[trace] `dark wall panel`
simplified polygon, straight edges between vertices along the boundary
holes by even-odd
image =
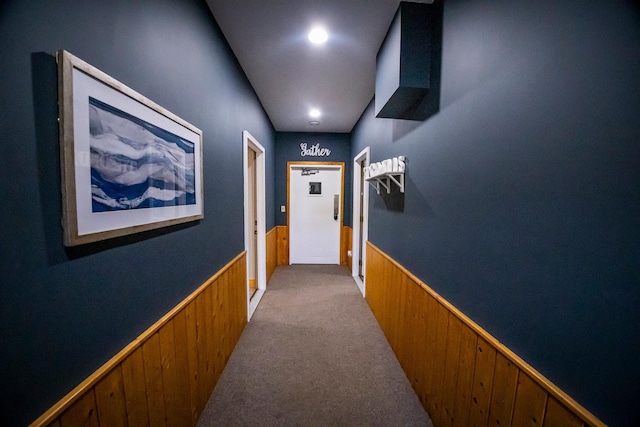
[[[220,32],[204,1],[164,0],[135,1],[53,2],[32,1],[4,2],[0,9],[0,175],[2,202],[0,206],[0,315],[2,351],[0,357],[2,421],[8,425],[22,425],[30,422],[243,250],[242,130],[249,130],[267,150],[267,179],[273,182],[274,147],[275,133],[251,87]],[[55,50],[67,50],[203,130],[204,140],[204,165],[205,217],[202,221],[66,250],[62,245],[60,179],[58,151]],[[267,184],[267,229],[275,226],[273,185]]]
[[[634,404],[640,392],[640,318],[637,308],[640,302],[640,125],[640,13],[635,2],[564,1],[552,2],[507,1],[473,2],[451,0],[444,3],[441,97],[440,112],[422,123],[374,118],[373,102],[367,109],[352,133],[352,153],[371,145],[372,162],[403,154],[407,157],[406,194],[390,204],[388,198],[371,194],[369,239],[384,250],[604,421],[613,425],[635,425],[640,423]]]
[[[286,213],[280,213],[280,206],[286,206],[287,200],[287,161],[318,161],[345,162],[344,179],[345,183],[344,194],[344,225],[351,226],[351,211],[352,173],[350,151],[350,134],[338,133],[312,133],[276,132],[275,191],[276,219],[277,225],[287,225],[287,218]],[[320,148],[326,148],[332,151],[330,155],[318,157],[302,154],[300,143],[306,143],[308,148],[318,144]]]

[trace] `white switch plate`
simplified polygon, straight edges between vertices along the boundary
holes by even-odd
[[[283,204],[281,207],[281,213],[285,213],[286,212],[286,208]]]

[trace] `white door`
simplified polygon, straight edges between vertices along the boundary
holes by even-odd
[[[310,165],[290,164],[289,171],[289,254],[290,264],[340,264],[340,235],[342,220],[342,193],[343,169],[342,165],[324,165],[316,164]]]

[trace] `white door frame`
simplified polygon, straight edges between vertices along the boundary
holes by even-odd
[[[244,231],[245,249],[247,253],[250,249],[250,240],[254,231],[254,225],[250,223],[249,181],[248,170],[248,154],[249,150],[253,150],[256,154],[256,160],[255,164],[256,172],[256,219],[257,241],[256,256],[257,262],[256,281],[257,289],[253,296],[250,295],[249,282],[249,267],[248,260],[246,264],[248,321],[250,320],[266,289],[266,218],[265,183],[266,179],[265,164],[265,149],[246,129],[243,133],[243,169],[244,191]]]
[[[366,242],[368,239],[368,216],[369,194],[369,185],[364,184],[364,188],[361,188],[361,183],[362,165],[369,166],[370,160],[370,147],[368,146],[354,157],[353,170],[353,213],[352,220],[353,230],[352,253],[352,275],[364,298],[366,289],[366,259]],[[361,258],[362,260],[362,267],[364,282],[359,275],[359,267],[356,261]],[[363,216],[362,236],[360,236],[359,217]],[[361,207],[359,194],[363,192],[362,203]],[[362,241],[362,256],[360,253],[360,241]]]

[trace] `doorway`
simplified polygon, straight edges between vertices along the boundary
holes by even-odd
[[[265,150],[259,143],[248,131],[243,131],[243,159],[245,246],[247,263],[246,275],[247,279],[247,292],[248,320],[250,320],[266,289],[266,233],[265,192]]]
[[[288,206],[289,254],[289,264],[340,264],[341,235],[342,231],[343,211],[344,162],[288,162],[288,193],[287,202]]]
[[[370,148],[367,147],[354,157],[353,178],[353,230],[352,253],[352,275],[363,296],[365,295],[366,247],[366,242],[368,238],[368,221],[369,187],[364,179],[364,168],[369,166]]]

